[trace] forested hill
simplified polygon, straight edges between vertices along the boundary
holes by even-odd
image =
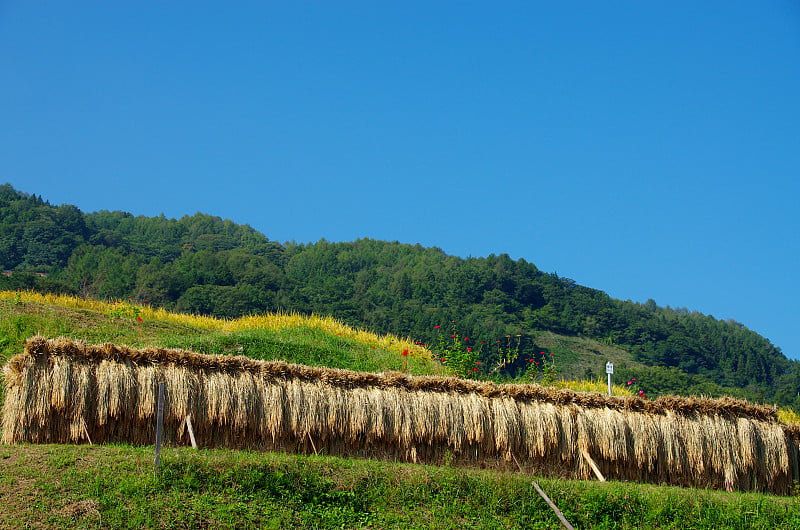
[[[406,335],[428,343],[436,339],[435,325],[449,328],[453,320],[462,336],[491,338],[522,335],[522,348],[531,347],[538,331],[583,336],[624,347],[636,362],[667,368],[694,381],[712,381],[717,385],[745,389],[763,399],[798,406],[800,363],[788,360],[770,341],[738,323],[679,309],[662,308],[651,300],[643,304],[612,299],[603,292],[576,284],[570,279],[539,271],[534,264],[502,255],[467,259],[447,255],[441,249],[367,239],[337,244],[322,240],[314,244],[277,243],[246,225],[199,213],[176,220],[104,211],[86,214],[72,205],[53,206],[40,197],[19,192],[7,184],[0,188],[0,264],[6,272],[0,279],[0,288],[26,287],[104,299],[126,298],[175,310],[225,317],[280,309],[333,315],[348,323],[377,331]],[[490,347],[482,354],[486,362],[496,361]]]

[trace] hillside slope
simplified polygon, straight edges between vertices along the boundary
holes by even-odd
[[[459,337],[470,337],[483,365],[496,366],[506,360],[500,376],[519,377],[544,348],[553,347],[550,333],[570,338],[575,345],[586,339],[619,352],[617,358],[626,362],[620,377],[635,378],[652,392],[718,394],[720,387],[734,388],[754,399],[800,407],[800,363],[788,360],[770,341],[736,322],[725,322],[689,310],[658,307],[652,300],[642,304],[612,299],[601,291],[578,285],[570,279],[542,272],[524,260],[513,261],[506,255],[464,259],[444,254],[440,249],[365,239],[348,243],[278,244],[249,227],[200,213],[176,219],[136,217],[122,212],[83,213],[73,206],[52,206],[40,197],[24,195],[7,185],[0,188],[0,261],[13,275],[0,277],[0,289],[22,287],[102,299],[127,299],[186,312],[228,317],[279,310],[332,315],[353,326],[414,337],[421,343],[433,344],[453,327]],[[561,364],[562,376],[579,377],[602,376],[604,349],[593,345],[578,353],[575,346],[567,349],[583,356]]]

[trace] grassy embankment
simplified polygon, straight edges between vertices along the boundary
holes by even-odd
[[[393,527],[558,528],[559,522],[531,486],[531,477],[504,470],[477,470],[372,461],[221,450],[166,449],[160,476],[153,475],[153,448],[120,446],[20,446],[0,446],[0,527],[35,526],[63,527],[104,525],[114,527]],[[296,316],[262,317],[225,321],[170,314],[146,308],[40,296],[29,293],[0,293],[0,357],[4,360],[21,350],[24,339],[32,335],[65,336],[90,342],[115,342],[138,346],[157,345],[210,353],[244,354],[259,358],[277,358],[299,363],[374,371],[401,369],[403,348],[417,352],[408,361],[411,373],[439,373],[443,369],[410,342],[394,337],[379,337],[343,326],[331,319],[306,319]],[[535,478],[577,528],[800,528],[800,503],[796,499],[611,482],[604,483]]]
[[[274,314],[227,320],[168,312],[164,310],[122,302],[111,303],[30,292],[0,291],[0,362],[20,352],[26,338],[38,334],[51,338],[63,336],[92,343],[109,342],[137,347],[155,346],[186,349],[200,353],[242,355],[258,359],[271,359],[316,366],[320,365],[363,371],[399,370],[403,368],[402,351],[407,349],[413,352],[407,358],[409,372],[413,374],[442,374],[444,368],[431,360],[430,352],[408,339],[390,335],[381,336],[347,326],[330,317],[318,316],[307,317],[295,314]]]
[[[218,450],[166,449],[160,476],[154,476],[152,447],[101,446],[23,446],[0,446],[0,527],[98,527],[157,528],[282,528],[295,527],[318,528],[559,528],[557,519],[531,486],[531,477],[505,471],[476,470],[336,458]],[[796,499],[610,482],[603,483],[535,478],[576,528],[696,528],[701,529],[748,528],[800,528],[800,506]]]

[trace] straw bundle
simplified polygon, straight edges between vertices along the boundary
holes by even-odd
[[[778,423],[775,409],[732,399],[717,400],[671,397],[651,401],[543,388],[535,385],[501,385],[438,377],[412,377],[397,373],[374,374],[251,360],[243,357],[211,356],[158,348],[139,350],[108,344],[94,346],[65,339],[48,340],[37,336],[26,343],[25,352],[12,358],[4,368],[7,389],[2,421],[2,442],[80,443],[85,440],[85,428],[95,443],[118,441],[137,444],[153,444],[158,383],[165,383],[165,443],[189,444],[184,420],[190,414],[199,445],[391,458],[436,463],[446,461],[479,466],[507,466],[515,459],[529,470],[553,475],[592,478],[591,464],[595,464],[606,478],[695,486],[786,493],[799,476],[799,430]]]

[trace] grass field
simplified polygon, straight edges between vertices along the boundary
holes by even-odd
[[[0,527],[113,528],[556,528],[561,525],[531,484],[533,478],[509,471],[465,469],[337,458],[219,450],[166,449],[159,476],[153,473],[153,447],[20,445],[0,447]],[[534,479],[576,528],[625,529],[645,528],[706,529],[739,528],[800,528],[800,504],[797,499],[750,494],[734,494],[613,482],[603,483],[538,478]]]
[[[535,479],[576,528],[800,528],[800,501],[796,498],[652,486],[621,482],[603,483],[531,477],[515,472],[511,465],[503,469],[470,469],[339,458],[323,455],[310,456],[169,447],[164,450],[160,475],[153,472],[153,447],[66,445],[0,445],[0,528],[34,527],[190,528],[560,528],[559,521],[531,485]],[[370,371],[400,370],[404,366],[400,351],[415,347],[412,341],[390,336],[381,337],[343,326],[332,319],[308,319],[295,315],[220,321],[120,305],[11,292],[0,294],[0,362],[21,351],[25,339],[33,335],[64,336],[93,343],[112,342],[135,346],[159,345],[207,353],[242,354],[257,358]],[[441,374],[445,369],[420,348],[408,360],[408,371],[415,374]]]

